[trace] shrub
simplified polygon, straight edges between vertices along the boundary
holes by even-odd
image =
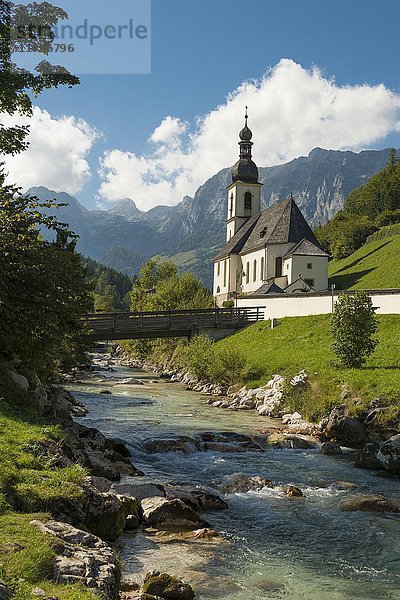
[[[338,365],[346,367],[359,368],[374,351],[378,343],[377,340],[372,339],[372,335],[376,332],[378,323],[375,314],[375,309],[372,305],[371,299],[366,292],[356,292],[353,296],[341,294],[335,306],[335,309],[331,319],[331,328],[334,340],[332,348],[336,355]]]
[[[215,346],[213,350],[214,359],[212,362],[210,370],[210,377],[213,381],[224,384],[232,385],[242,383],[246,369],[246,359],[242,353],[235,349]]]
[[[234,300],[227,300],[223,302],[223,308],[227,308],[229,309],[234,308]]]
[[[192,375],[200,379],[209,377],[211,367],[213,360],[213,342],[206,336],[201,335],[193,337],[188,346],[179,351],[177,359],[180,363],[182,367],[186,368]]]

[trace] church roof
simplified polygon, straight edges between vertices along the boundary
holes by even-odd
[[[231,238],[221,249],[215,257],[214,260],[216,261],[226,257],[231,254],[238,254],[240,253],[259,217],[259,215],[246,220],[240,228]]]
[[[319,246],[318,241],[291,195],[288,198],[264,210],[259,216],[256,224],[242,249],[242,253],[248,253],[263,247],[267,244],[281,244],[291,242],[299,242],[304,238],[308,240],[314,245]]]
[[[252,293],[257,294],[270,294],[285,293],[285,291],[275,283],[273,282],[269,282],[264,284],[254,292]]]
[[[249,219],[242,226],[217,254],[214,260],[219,260],[231,254],[245,254],[256,250],[270,244],[281,244],[291,242],[296,243],[299,252],[306,254],[305,249],[309,248],[312,255],[325,255],[311,229],[294,200],[292,196],[285,200],[271,206],[258,215]]]
[[[314,244],[307,239],[303,238],[300,242],[285,255],[284,258],[287,258],[293,255],[318,256],[322,256],[329,257],[329,255],[320,247]]]

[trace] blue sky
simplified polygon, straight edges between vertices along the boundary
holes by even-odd
[[[46,92],[34,103],[54,119],[70,116],[83,120],[97,132],[98,137],[83,154],[90,168],[83,182],[72,190],[85,205],[93,207],[96,202],[109,207],[118,195],[116,178],[102,199],[99,194],[100,179],[97,170],[104,152],[121,151],[102,171],[112,169],[126,178],[130,162],[124,153],[133,153],[144,161],[149,153],[154,154],[154,143],[149,146],[148,139],[168,115],[185,125],[185,131],[175,122],[177,132],[160,137],[158,144],[175,144],[178,136],[183,136],[183,146],[198,129],[195,118],[207,115],[226,102],[226,97],[245,81],[254,79],[258,81],[283,59],[290,59],[308,73],[317,65],[321,79],[334,82],[335,87],[355,86],[362,93],[361,85],[366,84],[372,89],[382,83],[385,87],[390,121],[380,134],[368,132],[358,140],[344,140],[343,148],[400,146],[399,119],[391,113],[398,111],[397,97],[400,93],[398,27],[400,20],[400,2],[396,0],[339,0],[331,1],[301,0],[204,0],[197,2],[186,0],[152,0],[152,70],[150,75],[87,75],[81,77],[81,85],[74,89]],[[140,194],[139,185],[128,194],[130,188],[128,180],[121,187],[121,198],[129,194],[145,209],[151,206],[151,192]],[[171,193],[181,194],[187,184],[187,193],[192,193],[202,173],[195,176],[188,175],[186,180],[165,193],[166,203],[173,203]],[[298,82],[293,71],[281,85],[287,85],[294,103]],[[368,112],[370,104],[380,100],[371,96],[364,108],[365,120],[382,118]],[[258,124],[254,140],[268,134],[268,124],[265,117],[263,131]],[[295,145],[279,154],[283,158],[292,158],[300,146]],[[260,165],[268,161],[269,154],[260,147]],[[256,105],[250,106],[250,118],[257,124]],[[153,203],[158,203],[164,195],[160,184]],[[239,120],[234,132],[226,132],[234,141],[241,124]],[[163,164],[164,176],[174,157],[170,156]],[[218,127],[214,144],[220,144],[222,129]],[[319,140],[318,136],[304,143],[304,151],[310,148],[306,145]],[[347,116],[344,122],[338,121],[337,127],[349,127]],[[393,109],[389,96],[392,91],[397,100]],[[321,137],[334,145],[337,138]],[[297,135],[294,122],[289,135]],[[233,158],[231,154],[225,158],[227,167]],[[222,167],[221,160],[216,160],[216,170]],[[135,175],[131,184],[133,188],[138,179]]]

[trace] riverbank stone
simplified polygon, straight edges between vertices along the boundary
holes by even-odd
[[[160,484],[154,483],[114,483],[111,487],[111,491],[128,497],[135,498],[139,501],[141,501],[146,498],[153,497],[166,497],[165,487]]]
[[[204,520],[190,507],[179,499],[170,499],[158,497],[146,498],[141,502],[143,512],[144,522],[146,526],[164,530],[170,529],[183,531],[209,527],[209,524]]]
[[[195,595],[191,586],[184,583],[180,580],[167,574],[155,571],[146,575],[141,592],[155,596],[158,596],[166,600],[192,600]]]
[[[8,600],[13,596],[13,592],[4,582],[0,580],[0,600]]]
[[[45,534],[55,537],[57,541],[56,549],[58,554],[55,559],[53,576],[55,581],[62,584],[78,584],[96,590],[105,597],[113,600],[118,598],[118,589],[120,578],[120,572],[117,559],[110,547],[98,537],[67,524],[50,520],[45,523],[36,520],[31,523]]]
[[[366,438],[366,433],[364,425],[359,421],[346,415],[346,405],[341,405],[333,408],[328,418],[324,431],[325,435],[334,440],[339,444],[345,446],[352,448],[359,448],[363,446]]]

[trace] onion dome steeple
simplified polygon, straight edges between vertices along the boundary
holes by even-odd
[[[238,162],[233,166],[231,171],[232,175],[232,182],[241,181],[247,183],[258,183],[258,169],[252,158],[252,150],[253,142],[251,141],[252,137],[252,132],[247,125],[248,119],[247,107],[246,105],[245,125],[239,134],[240,140],[239,144],[240,148],[240,153]]]

